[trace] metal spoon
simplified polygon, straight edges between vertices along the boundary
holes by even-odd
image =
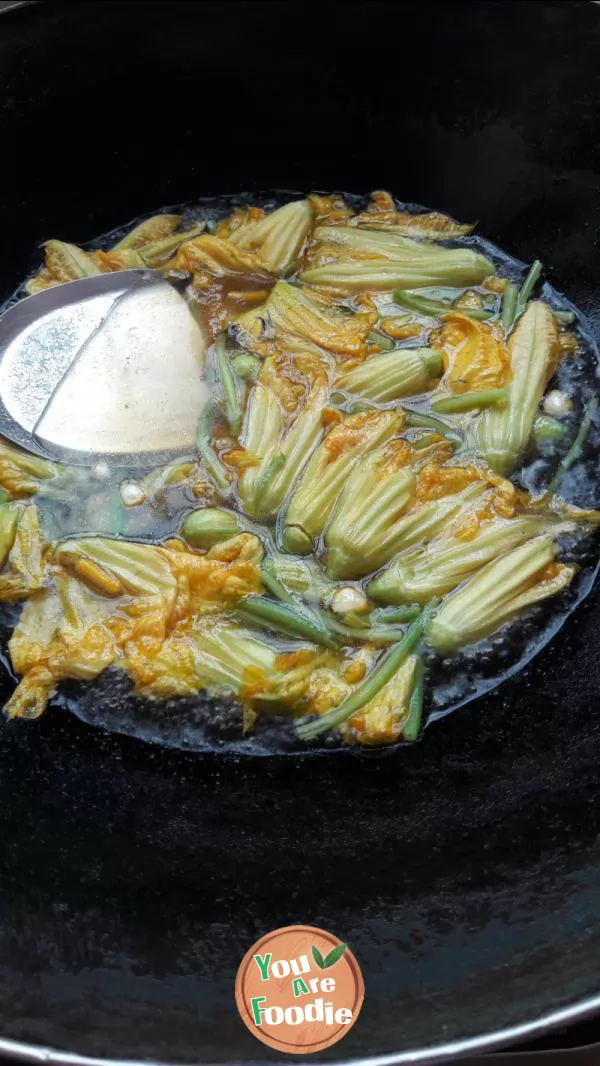
[[[126,270],[73,281],[39,292],[12,305],[0,318],[0,434],[36,454],[78,464],[96,463],[100,458],[123,465],[161,462],[193,448],[196,423],[209,394],[202,374],[207,343],[201,327],[183,296],[155,270]]]

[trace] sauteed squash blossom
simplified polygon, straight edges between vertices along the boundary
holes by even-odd
[[[349,744],[376,745],[418,738],[432,657],[443,659],[511,628],[526,611],[569,587],[577,565],[560,557],[563,538],[584,537],[598,524],[598,513],[562,499],[562,480],[580,455],[596,411],[593,394],[575,416],[572,397],[556,387],[556,370],[579,355],[574,313],[539,296],[541,265],[537,262],[519,280],[470,237],[471,229],[442,214],[401,209],[389,194],[377,191],[361,211],[340,196],[313,195],[269,209],[241,203],[215,222],[163,212],[140,223],[117,242],[88,250],[54,239],[45,244],[45,267],[25,285],[28,293],[101,272],[152,266],[182,285],[210,340],[205,371],[211,399],[198,421],[197,450],[158,470],[115,471],[60,467],[0,442],[0,600],[23,603],[9,643],[10,660],[20,680],[4,711],[10,717],[36,718],[65,679],[91,682],[110,666],[127,673],[138,694],[159,704],[206,691],[241,704],[240,729],[248,736],[271,715],[289,715],[300,742],[334,733]],[[553,467],[543,485],[526,485],[520,474],[524,460],[553,442]]]

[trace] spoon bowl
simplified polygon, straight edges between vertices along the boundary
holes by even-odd
[[[27,297],[9,308],[0,318],[0,433],[15,443],[43,457],[87,465],[102,460],[141,465],[164,461],[193,447],[196,423],[209,395],[203,376],[206,342],[203,329],[181,293],[157,271],[134,269],[90,277],[62,284]]]

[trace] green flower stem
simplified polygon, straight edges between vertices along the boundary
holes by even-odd
[[[542,265],[541,261],[536,259],[531,266],[525,280],[520,289],[518,296],[518,312],[522,311],[529,300],[536,284],[540,277],[542,270]]]
[[[405,631],[402,627],[371,626],[362,628],[343,624],[327,615],[326,622],[331,630],[352,643],[369,641],[368,642],[387,644],[396,643],[403,638]]]
[[[425,449],[435,444],[439,437],[437,434],[430,433],[422,436],[412,442],[412,447],[417,451]]]
[[[587,405],[578,431],[574,440],[559,466],[544,495],[551,496],[555,493],[565,475],[578,457],[590,430],[594,416],[598,408],[598,400],[595,396]]]
[[[407,411],[406,422],[406,426],[412,428],[424,428],[432,430],[443,436],[447,437],[451,442],[461,444],[463,443],[462,438],[456,429],[449,423],[432,415],[414,411]]]
[[[242,411],[234,374],[226,349],[226,334],[222,332],[217,339],[214,346],[216,367],[219,381],[224,395],[224,412],[232,433],[237,436],[241,428],[242,416]]]
[[[214,406],[209,402],[204,408],[199,419],[196,432],[196,446],[205,463],[208,471],[219,488],[223,492],[228,492],[230,488],[229,482],[226,477],[224,467],[211,445],[210,438],[212,423],[214,415]]]
[[[242,601],[237,613],[247,622],[260,622],[280,632],[305,638],[314,643],[333,649],[338,648],[338,642],[333,635],[315,615],[307,609],[303,611],[288,604],[279,603],[260,596],[249,596]]]
[[[298,737],[305,741],[311,740],[332,729],[336,728],[354,715],[373,699],[394,676],[418,644],[429,619],[431,608],[426,608],[409,627],[400,641],[385,654],[377,666],[362,684],[358,687],[337,707],[316,719],[298,724],[296,728]]]
[[[497,388],[451,396],[438,400],[431,405],[432,410],[444,414],[456,413],[497,406],[505,404],[508,397],[508,390],[504,388]]]
[[[459,313],[476,320],[484,321],[494,317],[495,312],[483,309],[464,307],[456,307],[447,301],[439,301],[408,291],[398,289],[393,292],[394,301],[400,305],[421,314],[438,318],[450,313]]]
[[[293,597],[278,578],[271,573],[266,563],[261,570],[261,580],[264,587],[278,600],[289,605],[293,605],[294,601]]]
[[[416,661],[412,689],[409,706],[409,712],[408,717],[403,729],[403,739],[407,741],[414,742],[418,737],[422,720],[424,687],[424,666],[422,656],[419,654]]]
[[[414,621],[421,613],[422,607],[406,605],[408,606],[385,608],[378,608],[374,610],[370,616],[371,623],[390,623],[403,624]]]
[[[506,334],[511,331],[516,321],[524,310],[540,277],[542,270],[542,262],[536,259],[532,264],[524,281],[520,288],[511,282],[507,283],[503,296],[502,316],[501,321]],[[554,312],[559,318],[564,312]]]
[[[385,335],[373,329],[367,336],[367,340],[371,343],[376,345],[384,350],[392,350],[395,348],[395,344],[393,340]]]
[[[503,295],[501,320],[504,331],[507,335],[513,327],[517,313],[518,288],[513,282],[507,282]]]
[[[286,456],[280,453],[271,460],[263,472],[257,477],[254,488],[255,495],[265,490],[270,482],[279,472],[284,467],[286,460]]]

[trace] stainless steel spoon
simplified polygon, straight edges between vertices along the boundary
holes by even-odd
[[[193,447],[196,423],[209,394],[203,376],[206,340],[201,326],[181,293],[155,270],[126,270],[73,281],[39,292],[12,305],[0,318],[0,434],[36,454],[79,464],[95,463],[101,458],[121,465],[160,462]]]

